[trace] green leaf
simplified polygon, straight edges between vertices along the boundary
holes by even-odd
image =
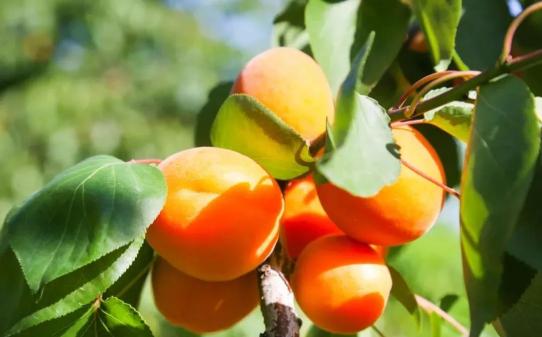
[[[144,237],[139,237],[127,246],[120,248],[83,268],[60,278],[45,286],[42,293],[33,297],[35,304],[21,313],[26,315],[10,328],[6,336],[16,335],[28,329],[44,324],[53,319],[60,319],[64,316],[71,313],[85,305],[92,302],[103,293],[124,274],[136,257],[144,241]]]
[[[197,116],[195,129],[194,140],[195,145],[199,147],[202,146],[210,146],[211,144],[210,135],[211,127],[220,107],[230,94],[233,82],[229,81],[227,82],[221,82],[216,85],[210,90],[206,104],[202,107]]]
[[[495,82],[485,85],[480,88],[473,119],[471,137],[468,144],[466,162],[462,177],[460,212],[461,222],[461,240],[465,280],[471,313],[471,336],[478,336],[486,323],[496,318],[498,307],[498,291],[503,269],[502,257],[521,210],[532,179],[540,146],[540,132],[534,108],[534,99],[527,86],[520,80],[514,77],[508,76]]]
[[[433,125],[445,131],[451,135],[465,143],[468,141],[472,117],[473,104],[457,101],[453,101],[434,109],[424,113],[424,119]],[[448,90],[448,88],[434,90],[429,92],[423,99],[426,100],[436,96]]]
[[[288,180],[308,172],[314,161],[310,154],[306,141],[293,129],[253,97],[243,94],[234,94],[227,99],[219,110],[211,130],[211,141],[214,146],[230,149],[246,155],[256,161],[274,177],[278,179]]]
[[[32,335],[26,334],[19,335],[16,337],[34,336],[38,335],[43,336],[72,337],[100,337],[104,336],[117,337],[153,337],[152,333],[137,311],[133,307],[126,303],[115,297],[109,297],[104,301],[98,300],[78,311],[78,315],[72,315],[69,320],[65,319],[62,321],[63,325],[54,324],[56,325],[39,326],[31,330]]]
[[[104,298],[114,296],[134,307],[138,307],[141,294],[146,278],[150,271],[152,264],[154,261],[154,251],[145,240],[134,262],[130,266],[128,270],[104,293]]]
[[[463,0],[463,13],[459,25],[456,38],[456,48],[463,61],[472,69],[484,70],[494,66],[501,53],[505,33],[511,21],[511,16],[507,5],[506,0]]]
[[[308,34],[305,29],[304,14],[307,0],[291,0],[285,9],[275,17],[273,24],[273,46],[286,46],[305,50],[309,42]]]
[[[515,229],[507,247],[509,252],[515,257],[542,272],[542,225],[540,220],[542,219],[542,209],[540,206],[540,197],[542,194],[542,153],[540,153],[537,163],[533,180]]]
[[[421,319],[420,312],[417,301],[414,294],[403,277],[394,267],[388,266],[392,279],[392,284],[391,295],[400,302],[407,311],[415,318],[418,325],[421,323]]]
[[[164,203],[166,194],[166,185],[162,174],[156,167],[125,162],[109,156],[97,156],[86,160],[61,173],[41,190],[30,197],[8,220],[8,240],[19,261],[30,289],[35,292],[43,285],[86,265],[128,243],[142,234],[158,215]]]
[[[317,163],[317,170],[320,175],[338,187],[357,196],[367,197],[375,195],[384,186],[393,183],[398,177],[400,170],[398,155],[392,152],[395,147],[391,131],[388,125],[389,119],[385,111],[377,102],[370,98],[356,93],[358,75],[363,69],[367,55],[372,43],[372,38],[370,37],[365,47],[358,55],[351,71],[342,86],[338,98],[335,122],[331,133],[336,148],[331,151],[327,149],[323,156]]]
[[[456,32],[461,13],[461,0],[412,0],[415,14],[423,30],[437,71],[441,71],[447,69],[450,63],[454,49]]]
[[[540,304],[540,300],[542,297],[542,274],[538,273],[516,304],[507,312],[501,317],[499,321],[507,336],[538,337],[542,328],[542,320],[539,318],[542,317],[542,307]]]
[[[375,41],[364,72],[360,74],[363,85],[359,88],[361,93],[366,94],[373,88],[398,54],[407,32],[410,15],[410,9],[399,0],[348,0],[340,1],[310,0],[306,6],[305,17],[305,22],[309,36],[310,44],[315,58],[321,65],[329,81],[333,92],[337,91],[349,72],[354,56],[367,39],[373,30],[376,34]]]

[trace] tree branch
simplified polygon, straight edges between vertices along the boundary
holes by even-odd
[[[443,310],[439,307],[423,297],[419,295],[415,295],[416,300],[419,306],[427,312],[430,313],[434,313],[441,317],[445,321],[449,324],[460,333],[462,337],[468,337],[468,330],[464,326]]]
[[[296,313],[294,305],[294,296],[288,282],[282,273],[265,262],[257,269],[260,292],[260,304],[266,329],[259,337],[300,337],[300,332],[301,320]]]

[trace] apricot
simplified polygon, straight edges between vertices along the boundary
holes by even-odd
[[[348,235],[360,241],[368,243],[387,246],[403,244],[412,241],[424,234],[435,222],[440,212],[444,199],[444,193],[442,189],[406,167],[402,164],[400,174],[395,183],[380,190],[375,196],[367,198],[356,197],[328,182],[317,187],[317,192],[323,207],[331,219],[336,223],[338,227]],[[408,126],[402,126],[392,130],[395,139],[400,148],[402,158],[438,182],[445,183],[445,177],[442,165],[436,152],[425,138],[416,130]]]
[[[298,258],[292,278],[292,284],[295,297],[302,310],[312,322],[321,328],[330,332],[344,334],[353,334],[370,326],[381,316],[388,299],[392,284],[391,276],[382,256],[367,244],[356,241],[345,235],[338,234],[321,237],[308,245]]]
[[[259,292],[257,282],[257,276],[255,272],[251,272],[233,280],[220,282],[208,282],[194,278],[176,269],[164,260],[159,258],[155,261],[152,273],[152,287],[155,303],[158,309],[167,320],[171,323],[197,333],[212,332],[228,328],[242,319],[257,306],[259,299]]]
[[[263,52],[251,59],[237,77],[232,89],[232,93],[241,93],[249,95],[255,98],[301,135],[305,140],[312,140],[326,131],[326,118],[332,123],[334,116],[333,96],[325,75],[321,68],[311,57],[296,49],[287,47],[277,47]]]
[[[284,215],[281,223],[280,238],[288,256],[292,259],[296,259],[307,244],[322,236],[330,234],[338,234],[342,232],[329,218],[322,207],[318,198],[315,184],[311,175],[292,181],[287,187],[284,193],[285,205]]]
[[[224,281],[236,278],[254,269],[270,255],[278,239],[279,222],[283,212],[284,204],[281,191],[274,179],[255,162],[246,156],[230,150],[208,147],[199,147],[179,152],[165,159],[159,166],[165,177],[168,188],[168,194],[162,211],[147,231],[147,240],[157,253],[175,267],[188,275],[207,281]]]

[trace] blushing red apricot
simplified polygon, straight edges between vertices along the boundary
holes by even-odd
[[[232,93],[243,93],[254,97],[273,112],[306,139],[311,140],[323,133],[326,129],[326,118],[332,123],[334,115],[333,95],[324,73],[318,64],[309,56],[295,48],[279,47],[267,50],[251,59],[240,73],[237,78],[232,89]]]
[[[322,236],[330,234],[338,234],[342,232],[329,218],[323,209],[318,198],[315,184],[311,175],[306,177],[290,182],[284,193],[285,205],[284,215],[281,224],[281,242],[285,248],[288,255],[291,259],[296,259],[307,244]]]
[[[238,322],[257,306],[259,299],[259,293],[257,283],[257,276],[255,272],[248,273],[239,278],[233,280],[220,282],[208,282],[194,278],[176,269],[164,260],[159,257],[154,264],[152,275],[152,286],[155,303],[158,309],[167,320],[171,323],[197,333],[211,332],[226,329]]]
[[[254,269],[269,256],[278,239],[279,223],[283,210],[283,200],[281,191],[274,179],[255,162],[251,159],[234,151],[218,148],[202,147],[182,151],[167,158],[159,166],[165,177],[168,188],[168,193],[164,208],[147,232],[147,240],[157,253],[178,269],[187,274],[208,281],[224,281],[234,279]]]
[[[392,185],[384,187],[377,195],[368,198],[356,197],[341,189],[329,183],[321,184],[317,189],[320,200],[329,217],[348,235],[360,241],[368,243],[387,246],[403,244],[416,239],[425,233],[435,222],[440,212],[444,199],[444,193],[442,189],[417,174],[402,164],[400,174],[397,181]],[[394,138],[401,149],[401,157],[438,182],[445,183],[445,177],[442,165],[436,152],[425,138],[416,130],[408,126],[403,126],[393,129]]]
[[[311,321],[321,328],[330,332],[344,334],[352,334],[371,326],[382,314],[388,299],[392,284],[391,276],[382,256],[367,244],[356,241],[345,235],[330,235],[319,238],[308,245],[298,258],[292,278],[292,283],[294,294],[299,305]]]

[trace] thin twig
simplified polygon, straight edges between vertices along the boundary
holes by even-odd
[[[414,125],[423,124],[428,122],[424,119],[413,119],[415,120],[396,121],[391,123],[390,126],[391,128],[395,128],[397,127]]]
[[[423,178],[436,185],[441,188],[448,193],[458,198],[460,198],[460,193],[454,189],[440,182],[429,176],[408,162],[403,159],[400,160],[403,165],[411,170]]]
[[[129,161],[131,162],[129,163],[144,164],[156,164],[156,165],[160,164],[162,160],[160,159],[133,159]]]
[[[423,297],[419,295],[415,295],[416,300],[419,306],[427,312],[430,313],[434,313],[441,317],[445,321],[448,323],[461,334],[462,337],[468,337],[468,330],[460,323],[454,318],[439,307],[433,303]]]
[[[259,336],[264,337],[300,337],[301,320],[295,310],[293,293],[284,275],[278,270],[272,267],[267,263],[265,263],[257,269],[260,292],[260,305],[264,319],[266,330]]]
[[[454,72],[455,71],[448,70],[450,71],[443,71],[430,74],[420,79],[410,86],[405,92],[399,99],[394,108],[401,108],[409,97],[419,88],[427,83],[428,83],[438,78]]]
[[[457,71],[447,74],[436,79],[427,84],[413,99],[411,104],[404,113],[409,118],[416,109],[416,108],[426,94],[431,90],[444,83],[457,78],[471,78],[480,74],[480,71]]]
[[[503,50],[500,59],[501,62],[504,63],[509,60],[512,47],[513,41],[515,34],[521,23],[525,21],[525,19],[533,13],[537,11],[542,10],[542,1],[533,4],[528,7],[515,18],[509,26],[505,36],[503,46]]]

